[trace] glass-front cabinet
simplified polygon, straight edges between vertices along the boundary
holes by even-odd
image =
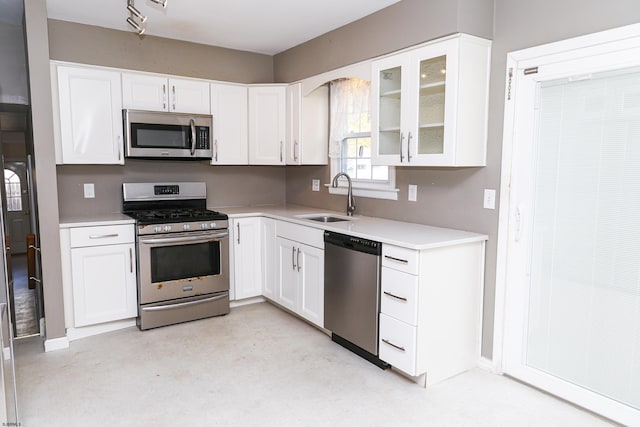
[[[459,34],[420,47],[374,61],[372,65],[372,132],[373,160],[375,164],[406,166],[485,166],[490,41],[467,35]]]

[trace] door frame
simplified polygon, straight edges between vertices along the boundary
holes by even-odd
[[[514,165],[514,147],[517,133],[532,132],[533,128],[522,129],[518,125],[518,114],[522,114],[523,105],[531,105],[536,102],[535,96],[530,93],[518,93],[518,88],[531,83],[531,76],[539,72],[545,76],[541,79],[548,80],[564,77],[563,72],[568,66],[576,67],[594,56],[607,56],[610,60],[601,62],[598,66],[591,65],[585,74],[627,67],[640,66],[640,23],[513,52],[507,55],[501,178],[497,246],[494,336],[492,367],[497,373],[504,373],[505,363],[505,337],[512,325],[505,321],[507,310],[507,294],[508,268],[511,263],[507,261],[511,242],[516,234],[522,232],[522,220],[516,199],[511,193]],[[602,407],[587,396],[582,396],[583,387],[564,387],[560,392],[554,389],[554,394],[608,417],[621,421],[633,419],[628,406],[621,404],[613,411],[607,407]],[[610,399],[614,408],[617,402]],[[544,384],[535,384],[544,389]]]

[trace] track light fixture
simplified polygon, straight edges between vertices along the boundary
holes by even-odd
[[[145,23],[147,19],[147,16],[143,15],[133,4],[133,0],[129,0],[127,6],[127,10],[134,16],[139,19],[141,24]]]
[[[134,0],[127,0],[127,4],[126,8],[129,13],[129,16],[126,20],[127,23],[138,32],[138,35],[141,36],[145,33],[146,29],[143,24],[147,21],[147,16],[142,14],[140,10],[136,8],[134,4]],[[150,0],[154,3],[166,8],[168,0]],[[135,21],[137,17],[139,21]]]
[[[168,0],[151,0],[152,2],[160,5],[164,8],[166,8]]]

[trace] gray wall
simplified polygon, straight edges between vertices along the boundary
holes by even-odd
[[[357,211],[362,214],[474,231],[488,234],[484,303],[482,355],[492,358],[496,270],[496,247],[498,211],[482,209],[483,188],[499,189],[500,180],[506,56],[507,52],[633,23],[640,22],[640,4],[635,0],[543,0],[536,2],[521,0],[496,0],[492,2],[417,0],[404,0],[399,3],[361,20],[277,55],[274,66],[276,81],[293,81],[457,31],[493,38],[487,166],[483,168],[448,169],[444,168],[397,168],[397,182],[400,192],[398,202],[359,198]],[[310,190],[311,178],[319,178],[326,182],[330,179],[328,166],[287,167],[287,202],[341,210],[345,207],[345,197],[330,195],[324,191],[317,193]],[[418,185],[418,202],[407,202],[408,183]],[[493,27],[486,22],[493,17]]]
[[[47,340],[66,336],[64,321],[58,206],[56,179],[55,157],[53,139],[53,124],[49,62],[46,8],[45,2],[38,0],[25,0],[25,23],[26,27],[32,114],[35,170],[34,178],[37,190],[36,194],[39,213],[39,223],[42,273],[46,330]]]
[[[264,83],[273,81],[273,60],[271,56],[151,36],[145,36],[141,39],[135,32],[121,31],[51,19],[48,21],[49,29],[50,53],[52,59],[153,72],[242,83]]]
[[[0,99],[0,103],[19,104],[29,104],[26,67],[25,44],[23,29],[21,22],[16,23],[8,22],[2,19],[3,10],[0,10],[0,59]]]

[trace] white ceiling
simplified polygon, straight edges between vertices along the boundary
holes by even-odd
[[[273,55],[375,12],[399,1],[395,0],[185,0],[168,0],[167,8],[163,9],[149,0],[136,0],[135,7],[148,17],[146,24],[146,34],[241,50]],[[49,18],[127,31],[133,30],[125,21],[129,14],[126,8],[127,0],[46,0]]]

